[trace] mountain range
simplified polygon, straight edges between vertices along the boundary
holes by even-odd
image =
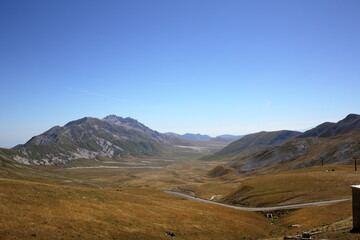
[[[331,123],[327,122],[320,125],[303,133],[292,131],[261,132],[244,136],[244,137],[230,144],[223,149],[211,155],[203,157],[204,160],[220,160],[228,162],[224,167],[229,167],[235,170],[238,174],[267,169],[281,169],[279,168],[293,169],[321,164],[349,164],[356,158],[360,156],[360,115],[350,114],[346,118],[336,123]],[[211,175],[217,175],[212,170]]]
[[[354,114],[349,114],[348,116],[336,123],[326,122],[322,124],[321,124],[314,128],[307,131],[299,136],[297,137],[299,138],[314,137],[323,137],[321,138],[336,136],[343,134],[349,133],[351,131],[355,129],[360,129],[360,115]]]
[[[166,132],[168,133],[164,133],[165,135],[178,137],[179,138],[192,141],[199,140],[203,140],[205,141],[209,140],[222,141],[226,141],[230,142],[241,138],[244,135],[234,135],[226,134],[217,136],[214,138],[208,135],[197,134],[189,133],[183,134],[179,134],[171,132]]]
[[[202,159],[207,160],[213,160],[217,159],[230,158],[245,152],[250,152],[260,148],[280,144],[300,134],[300,132],[283,130],[283,131],[266,132],[264,131],[257,133],[247,135],[238,140],[233,142],[221,150],[217,152],[212,155],[206,156]]]
[[[126,118],[110,115],[102,119],[87,117],[70,122],[63,126],[56,126],[41,134],[32,138],[24,144],[16,146],[12,150],[6,151],[6,154],[21,163],[44,165],[62,165],[77,159],[91,159],[96,160],[102,157],[114,159],[138,157],[152,157],[169,156],[178,150],[178,145],[191,146],[195,143],[213,142],[220,143],[225,147],[219,151],[203,157],[202,160],[220,160],[226,163],[223,167],[229,172],[244,173],[265,169],[285,167],[289,169],[310,166],[323,162],[327,163],[342,164],[351,162],[354,157],[360,156],[360,115],[350,114],[345,118],[336,123],[326,122],[303,133],[295,131],[286,130],[269,132],[264,131],[243,136],[224,135],[213,138],[207,135],[195,134],[190,134],[161,133],[151,129],[133,118]],[[217,173],[213,170],[212,175],[217,177]]]
[[[10,153],[16,161],[27,164],[48,165],[62,165],[74,160],[83,159],[91,159],[96,160],[102,157],[114,159],[137,157],[153,157],[168,156],[179,151],[178,145],[182,146],[207,145],[212,148],[217,148],[222,147],[230,142],[234,141],[234,136],[226,138],[211,138],[210,136],[190,133],[182,135],[171,133],[164,134],[153,130],[136,120],[130,117],[124,118],[114,115],[110,115],[102,119],[87,117],[72,121],[62,126],[56,126],[43,133],[32,138],[24,144],[20,144],[14,147]]]
[[[16,161],[29,164],[60,165],[76,159],[96,159],[100,156],[112,158],[124,158],[140,156],[162,156],[168,154],[171,150],[171,145],[176,139],[152,130],[136,120],[131,118],[124,118],[113,115],[100,119],[87,117],[67,123],[64,127],[56,126],[45,132],[32,138],[24,144],[16,146],[13,150],[17,150],[13,156]]]

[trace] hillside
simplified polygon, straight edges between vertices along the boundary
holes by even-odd
[[[102,119],[87,117],[67,123],[64,127],[56,126],[40,135],[34,137],[24,144],[16,147],[16,152],[12,156],[19,162],[30,164],[36,164],[55,165],[64,164],[70,161],[83,158],[88,159],[95,159],[100,156],[105,156],[111,158],[119,158],[139,156],[160,156],[168,153],[171,148],[170,144],[173,139],[152,130],[134,119],[128,118],[123,118],[112,115]]]
[[[265,147],[272,146],[284,143],[286,141],[299,135],[300,132],[283,130],[284,131],[265,132],[265,131],[257,133],[247,135],[243,137],[238,140],[233,142],[221,150],[211,155],[201,158],[204,160],[229,159],[235,157],[240,154],[253,151]]]
[[[154,140],[158,142],[166,143],[170,143],[172,141],[167,136],[151,129],[138,121],[135,119],[129,117],[125,118],[120,117],[115,115],[110,115],[102,119],[114,125],[122,127],[126,129],[133,129],[141,132],[149,136]]]
[[[335,125],[335,123],[327,122],[326,122],[319,125],[314,128],[307,131],[303,133],[296,137],[299,138],[315,137],[319,137],[326,129],[330,128]]]
[[[183,134],[179,134],[171,132],[168,132],[163,134],[167,136],[172,136],[186,140],[191,140],[189,141],[198,140],[208,140],[212,139],[211,137],[207,135],[197,134],[189,133]]]
[[[258,239],[266,237],[272,228],[271,224],[264,216],[251,212],[244,212],[226,208],[188,201],[162,192],[149,189],[135,188],[93,189],[5,179],[0,179],[0,189],[2,196],[0,200],[0,208],[2,221],[0,221],[0,239],[150,239],[170,239],[165,232],[172,232],[176,234],[176,239],[192,239],[196,240],[219,239]]]
[[[353,170],[352,166],[343,166],[330,165],[326,166],[317,166],[287,171],[283,171],[276,173],[264,175],[259,175],[258,177],[249,179],[241,184],[236,188],[221,199],[221,201],[226,203],[253,206],[269,206],[290,204],[302,202],[313,202],[326,199],[327,200],[339,199],[351,196],[351,190],[350,186],[359,182],[359,173]]]
[[[353,160],[354,157],[360,157],[360,132],[357,131],[350,134],[340,136],[327,139],[311,138],[291,140],[281,145],[269,147],[250,153],[240,155],[228,162],[228,166],[236,169],[237,173],[245,173],[268,168],[279,169],[293,169],[311,166],[318,165],[323,161],[324,164],[350,164]]]
[[[230,139],[237,140],[243,137],[245,135],[236,135],[225,134],[217,136],[217,137],[221,138]]]
[[[248,135],[209,157],[208,159],[216,158],[228,161],[226,166],[235,169],[236,173],[239,174],[268,169],[282,169],[284,170],[302,168],[322,164],[351,164],[354,158],[360,157],[360,115],[351,114],[342,120],[336,123],[324,123],[304,133],[291,138],[284,140],[282,144],[254,145],[261,147],[255,148],[253,144],[256,135]]]
[[[213,138],[207,141],[214,142],[220,142],[229,144],[230,143],[235,141],[237,139],[231,138],[230,138],[217,137]]]
[[[13,153],[16,151],[5,149],[1,149],[0,147],[0,177],[8,177],[6,178],[12,177],[15,175],[19,175],[19,171],[22,167],[22,165],[14,160],[13,159],[9,154]]]
[[[334,123],[326,122],[314,128],[309,130],[302,134],[298,136],[298,138],[315,137],[323,137],[321,138],[337,136],[343,134],[349,133],[351,131],[356,129],[360,129],[360,115],[354,114],[349,114],[348,116],[336,123]]]
[[[211,137],[208,135],[197,134],[189,133],[183,134],[179,134],[171,132],[166,132],[168,133],[164,133],[164,135],[178,138],[191,141],[213,141],[232,142],[241,138],[244,135],[232,135],[228,134],[220,135],[215,137]]]

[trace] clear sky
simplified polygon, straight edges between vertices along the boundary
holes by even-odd
[[[262,0],[216,0],[118,0],[114,1],[72,0],[0,0],[0,78],[1,84],[0,147],[10,147],[22,143],[56,125],[63,125],[70,121],[87,116],[102,118],[110,114],[133,117],[151,128],[161,132],[200,133],[215,136],[221,134],[243,134],[265,130],[291,129],[296,130],[312,127],[325,121],[338,121],[350,113],[360,113],[360,0]]]

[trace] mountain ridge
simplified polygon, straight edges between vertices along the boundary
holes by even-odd
[[[211,155],[206,156],[201,159],[205,160],[213,160],[226,158],[230,158],[237,155],[245,152],[249,152],[259,148],[280,144],[291,138],[295,137],[300,134],[300,132],[287,130],[282,130],[278,131],[274,131],[268,132],[264,131],[256,133],[246,135],[238,140],[231,143],[223,149]]]
[[[355,129],[360,129],[360,115],[355,114],[351,113],[352,114],[349,114],[343,119],[335,123],[330,122],[326,122],[319,125],[309,130],[298,136],[298,138],[313,137],[330,137],[348,133],[349,132]]]
[[[171,139],[164,135],[152,130],[136,120],[135,119],[118,117],[114,115],[111,115],[102,119],[87,117],[69,122],[62,127],[58,126],[53,127],[41,134],[33,137],[23,145],[16,147],[18,153],[13,157],[17,161],[30,164],[61,165],[73,160],[84,158],[96,160],[100,156],[105,156],[111,158],[117,158],[141,156],[161,156],[169,152]]]
[[[281,168],[292,169],[312,166],[320,163],[324,164],[347,164],[355,158],[360,157],[360,115],[354,114],[350,114],[336,123],[325,122],[309,130],[304,133],[300,133],[289,138],[284,142],[277,144],[268,144],[268,146],[262,146],[258,145],[254,148],[249,147],[249,136],[254,138],[254,134],[247,135],[210,156],[203,158],[205,160],[211,160],[215,159],[220,160],[227,161],[226,167],[234,168],[238,174],[246,173],[260,170]],[[247,145],[240,145],[241,141],[247,141]]]
[[[234,141],[244,136],[245,135],[235,135],[227,134],[219,135],[215,137],[212,137],[206,134],[202,134],[196,133],[198,134],[190,133],[180,134],[172,132],[166,132],[165,135],[169,136],[173,136],[187,140],[203,140],[207,141],[208,140],[213,141],[211,140],[216,141],[216,139],[219,139],[221,141],[228,140],[226,141],[230,142],[230,140]]]

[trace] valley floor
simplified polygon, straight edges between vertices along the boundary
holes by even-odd
[[[163,192],[165,190],[174,190],[199,197],[245,206],[270,206],[338,199],[351,197],[350,185],[360,182],[359,173],[352,171],[352,166],[335,166],[313,167],[285,172],[261,173],[237,176],[231,174],[218,178],[209,177],[208,172],[222,162],[182,159],[127,159],[120,161],[105,161],[94,163],[89,169],[88,164],[79,163],[67,168],[16,165],[0,169],[0,239],[169,239],[165,232],[173,232],[177,239],[279,239],[286,235],[295,235],[305,231],[320,232],[316,237],[331,239],[359,239],[360,235],[348,233],[352,226],[351,213],[351,201],[338,202],[329,205],[271,211],[251,212],[228,208],[207,203],[197,202]]]
[[[242,238],[257,239],[267,236],[267,232],[271,230],[271,225],[264,216],[256,213],[238,211],[182,199],[163,192],[150,189],[138,188],[95,189],[39,183],[15,180],[0,179],[0,190],[1,194],[0,203],[1,220],[0,225],[0,239],[169,239],[165,232],[172,232],[176,234],[177,239],[237,239]]]

